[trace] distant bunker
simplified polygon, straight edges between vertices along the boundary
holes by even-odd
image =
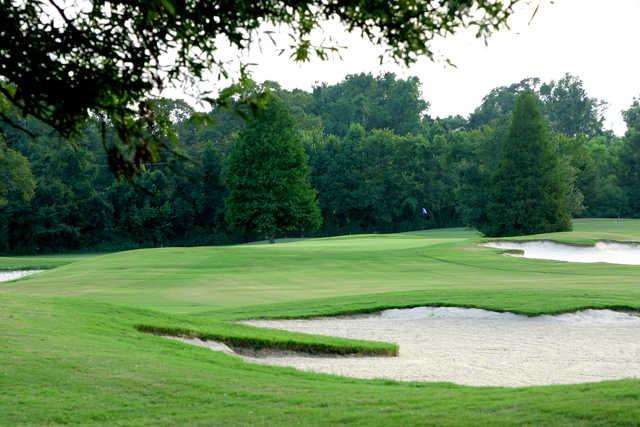
[[[34,274],[39,272],[43,270],[0,270],[0,282],[5,282],[14,280]]]
[[[386,310],[375,314],[296,320],[258,320],[242,322],[249,325],[304,333],[397,343],[400,349],[398,357],[315,356],[296,354],[276,353],[259,356],[240,356],[246,361],[260,364],[293,367],[301,370],[367,379],[387,379],[409,381],[434,381],[476,386],[502,386],[511,387],[553,384],[567,384],[640,377],[640,315],[604,310],[587,310],[569,314],[529,317],[521,315],[466,308],[438,307],[418,307],[420,308]],[[183,341],[217,350],[233,353],[229,348],[205,341],[194,342],[186,337]]]
[[[599,241],[594,246],[583,246],[564,244],[551,241],[525,241],[521,242],[511,241],[495,241],[481,244],[485,247],[515,251],[506,255],[528,258],[583,263],[604,263],[634,265],[640,265],[640,244],[634,243],[619,243]]]

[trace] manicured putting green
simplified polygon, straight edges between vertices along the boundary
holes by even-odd
[[[640,302],[640,270],[633,266],[612,266],[604,264],[573,264],[501,257],[496,250],[479,247],[480,235],[470,230],[452,229],[389,235],[370,235],[309,240],[271,245],[245,245],[218,247],[145,249],[86,258],[5,286],[3,290],[43,296],[73,296],[132,307],[142,307],[174,313],[197,313],[240,308],[244,311],[250,305],[281,304],[288,315],[317,303],[299,304],[302,300],[327,299],[326,312],[350,310],[350,302],[363,301],[368,305],[435,303],[474,306],[530,313],[565,311],[587,306],[620,306],[637,307]],[[602,226],[601,234],[612,240],[640,239],[640,222],[636,221],[576,221],[576,232],[550,235],[555,239],[570,241],[597,240],[599,235],[594,229],[593,222]],[[259,309],[249,314],[263,314]]]

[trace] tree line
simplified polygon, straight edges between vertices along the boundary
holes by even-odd
[[[349,75],[341,83],[318,85],[311,91],[281,89],[277,83],[267,82],[271,94],[263,110],[242,116],[221,106],[206,114],[207,121],[180,100],[162,100],[156,105],[173,125],[181,156],[157,153],[158,163],[150,164],[132,181],[115,179],[108,166],[108,147],[118,140],[117,132],[97,116],[89,119],[71,144],[40,121],[15,114],[12,121],[23,130],[2,123],[0,170],[6,175],[0,185],[0,250],[4,253],[32,253],[66,250],[107,250],[146,246],[219,244],[288,236],[394,232],[467,224],[494,236],[567,228],[570,216],[611,217],[640,215],[640,103],[636,100],[623,115],[629,129],[622,138],[602,128],[603,101],[588,96],[580,79],[570,75],[547,83],[533,78],[492,90],[470,117],[431,118],[417,78],[401,79],[390,73],[378,76],[367,74]],[[518,215],[512,202],[521,192],[533,207],[522,204]],[[528,151],[531,157],[518,163]],[[536,207],[547,213],[534,214]],[[241,195],[255,195],[248,201]],[[508,229],[517,221],[520,227]],[[295,176],[283,173],[296,170]]]

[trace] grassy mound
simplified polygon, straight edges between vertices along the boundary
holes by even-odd
[[[154,326],[142,324],[135,326],[138,331],[151,334],[188,337],[220,342],[224,343],[235,349],[286,351],[305,353],[313,355],[347,355],[370,356],[395,356],[399,353],[397,344],[369,341],[344,339],[335,337],[318,336],[257,328],[230,323],[215,322],[197,329],[171,326],[171,327]]]

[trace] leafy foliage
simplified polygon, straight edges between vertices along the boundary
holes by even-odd
[[[28,160],[20,153],[7,147],[1,140],[0,143],[0,207],[6,206],[10,199],[17,198],[23,201],[28,201],[34,196],[35,183]]]
[[[543,110],[551,122],[552,128],[557,132],[570,136],[574,136],[582,134],[591,137],[603,133],[603,110],[606,104],[602,101],[588,96],[580,79],[569,74],[565,74],[560,80],[541,85],[539,93],[544,105]]]
[[[509,136],[514,97],[510,94],[496,104],[505,111],[476,129],[464,117],[431,118],[425,111],[418,113],[419,99],[414,79],[400,79],[392,75],[374,76],[359,74],[335,85],[321,85],[316,92],[283,89],[274,81],[254,86],[256,93],[266,86],[287,111],[280,125],[254,127],[254,132],[275,135],[271,143],[285,134],[276,129],[282,126],[303,145],[308,161],[308,181],[316,192],[323,223],[315,235],[395,232],[456,225],[482,226],[488,223],[488,204],[494,190],[494,175]],[[30,117],[19,122],[30,132],[39,135],[36,140],[8,125],[0,126],[6,137],[6,151],[22,160],[0,168],[6,177],[21,170],[27,192],[10,190],[5,206],[0,206],[0,250],[4,252],[47,252],[71,249],[119,249],[144,246],[222,244],[260,236],[232,230],[225,220],[229,187],[221,175],[230,165],[230,147],[246,129],[246,121],[235,112],[242,110],[247,118],[259,118],[243,105],[231,105],[231,110],[218,106],[203,117],[178,100],[156,100],[156,110],[169,120],[188,162],[165,153],[131,182],[116,180],[106,166],[102,140],[118,140],[117,132],[96,117],[86,123],[73,145],[53,134],[48,126]],[[559,179],[566,188],[567,209],[572,216],[640,216],[637,205],[639,151],[636,139],[638,102],[626,112],[630,130],[624,139],[605,131],[593,137],[584,134],[570,135],[549,130],[546,140],[557,158]],[[348,125],[333,110],[342,105],[345,111],[358,111]],[[373,90],[395,101],[376,104],[366,90]],[[536,167],[523,162],[522,169],[537,172]],[[347,129],[329,133],[329,125]],[[331,103],[318,103],[318,92]],[[410,132],[395,126],[411,123]],[[340,96],[340,90],[349,87],[349,96]],[[286,231],[282,234],[298,235],[299,231]],[[382,119],[395,116],[394,124]],[[8,110],[12,118],[19,117],[14,111]],[[543,112],[544,100],[537,104]],[[545,83],[528,84],[538,88]],[[254,158],[258,168],[265,166]],[[423,206],[429,215],[421,215]]]
[[[565,74],[560,80],[544,83],[538,78],[529,78],[508,86],[495,88],[484,98],[482,104],[470,116],[468,125],[472,128],[478,128],[501,116],[508,115],[513,111],[517,96],[524,92],[531,91],[540,99],[539,107],[550,123],[553,131],[570,136],[584,135],[592,137],[603,133],[603,112],[605,103],[597,98],[589,97],[584,89],[582,80],[570,74]]]
[[[226,199],[226,218],[232,229],[242,234],[264,236],[271,240],[284,233],[314,231],[320,226],[321,220],[316,198],[316,192],[309,186],[307,156],[303,149],[300,135],[294,124],[293,118],[280,99],[273,97],[255,116],[248,120],[246,126],[235,140],[228,155],[224,177],[229,193]]]
[[[621,173],[622,189],[627,198],[627,212],[624,213],[632,216],[640,215],[640,100],[635,99],[631,107],[625,111],[623,115],[628,126],[628,130],[624,138],[624,144],[621,155],[621,166],[620,164]]]
[[[313,44],[312,33],[328,20],[338,19],[350,30],[358,30],[374,43],[387,46],[391,58],[410,63],[420,55],[433,56],[431,42],[435,36],[449,35],[462,28],[475,28],[480,38],[504,26],[517,1],[480,0],[379,2],[266,0],[212,2],[205,0],[144,0],[140,1],[102,0],[80,3],[63,0],[0,0],[0,83],[0,94],[23,114],[35,117],[58,131],[66,138],[72,136],[93,112],[114,127],[120,142],[107,147],[110,168],[117,175],[132,176],[149,162],[158,161],[161,150],[173,149],[166,141],[174,135],[166,119],[159,115],[150,94],[172,84],[189,83],[200,80],[207,70],[221,77],[229,77],[228,66],[219,51],[221,46],[229,45],[243,51],[264,31],[263,24],[282,25],[290,29],[291,45],[286,47],[294,60],[304,61],[314,54],[323,59],[338,48],[332,44]],[[202,99],[222,104],[238,93],[246,93],[249,105],[260,104],[263,98],[252,90],[245,66],[241,66],[240,80],[216,98],[210,93],[202,93]],[[10,120],[4,108],[0,110],[3,119]]]
[[[397,79],[393,72],[377,77],[363,73],[349,76],[342,82],[331,86],[325,84],[315,87],[313,91],[313,99],[308,111],[321,117],[327,133],[343,136],[347,133],[352,123],[360,123],[366,130],[381,129],[389,129],[400,135],[417,132],[420,128],[422,116],[428,108],[428,103],[421,99],[419,78],[415,77],[405,80]]]

